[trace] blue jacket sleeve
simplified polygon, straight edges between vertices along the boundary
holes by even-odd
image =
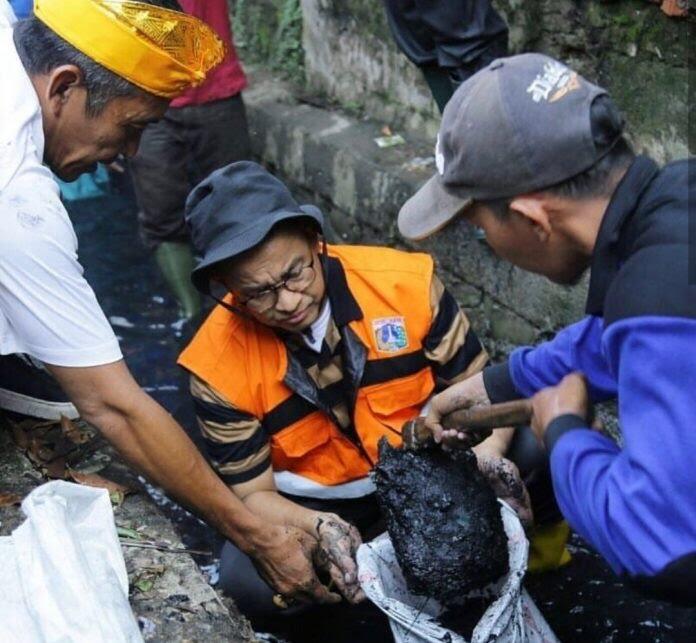
[[[551,467],[554,490],[561,510],[571,525],[603,555],[617,573],[654,575],[673,560],[696,550],[696,465],[696,433],[694,419],[696,408],[696,320],[661,317],[634,317],[611,325],[603,338],[608,357],[618,374],[619,414],[624,444],[623,449],[599,433],[580,427],[566,416],[557,420],[567,425],[561,436],[556,429],[551,448]],[[553,421],[547,432],[553,431]]]
[[[598,317],[590,316],[562,330],[552,339],[534,348],[526,347],[518,349],[511,354],[509,362],[509,374],[514,387],[521,396],[528,397],[546,387],[556,385],[566,375],[574,371],[582,371],[588,381],[591,399],[596,402],[616,396],[616,383],[602,349],[603,320]]]

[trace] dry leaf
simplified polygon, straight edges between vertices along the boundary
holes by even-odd
[[[135,491],[131,487],[116,482],[94,473],[84,473],[72,469],[68,469],[70,477],[76,482],[82,485],[106,489],[112,496],[117,494],[122,498],[126,495]]]
[[[16,494],[9,492],[0,492],[0,508],[4,507],[8,507],[14,505],[18,505],[22,502],[22,497]]]
[[[74,444],[83,444],[89,441],[91,437],[88,432],[81,431],[70,419],[63,415],[61,415],[60,424],[63,435],[67,438]]]
[[[685,0],[664,0],[661,4],[661,10],[667,15],[671,17],[686,17],[688,14],[688,2]]]

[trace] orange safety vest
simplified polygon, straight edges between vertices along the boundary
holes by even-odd
[[[423,344],[431,326],[430,290],[433,273],[433,261],[429,255],[403,252],[381,247],[347,246],[328,246],[329,261],[339,260],[349,292],[362,311],[362,319],[351,321],[341,332],[345,343],[343,365],[344,379],[349,379],[359,369],[353,415],[356,436],[352,440],[331,419],[325,411],[310,405],[288,386],[288,349],[272,329],[217,306],[179,358],[179,363],[227,398],[237,408],[273,425],[270,438],[272,463],[278,488],[289,493],[319,497],[354,497],[364,495],[373,489],[368,474],[377,459],[377,443],[383,435],[394,445],[400,445],[402,424],[417,415],[434,390],[434,374],[424,355]],[[351,355],[358,353],[355,363],[350,365]]]

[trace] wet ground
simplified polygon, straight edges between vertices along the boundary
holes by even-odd
[[[181,327],[175,304],[157,271],[153,260],[137,240],[135,206],[128,197],[113,196],[108,198],[74,204],[70,208],[80,243],[80,260],[101,304],[119,336],[126,361],[138,381],[193,434],[193,415],[187,395],[186,377],[174,364],[186,329]],[[578,539],[573,539],[573,562],[560,571],[528,578],[525,584],[561,641],[686,643],[696,639],[696,609],[684,610],[638,597],[614,577],[598,556],[588,550]],[[326,611],[317,617],[306,617],[284,628],[286,637],[297,643],[323,642],[388,641],[389,637],[383,623],[375,622],[368,609],[348,613],[341,609]],[[159,503],[180,525],[184,542],[191,548],[218,551],[219,539],[199,521],[160,496]],[[216,576],[215,557],[198,560],[214,583]]]

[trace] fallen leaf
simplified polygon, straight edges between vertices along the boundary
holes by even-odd
[[[667,15],[671,17],[687,17],[689,10],[687,0],[664,0],[661,4],[661,10]]]
[[[14,505],[18,505],[21,503],[22,497],[16,494],[9,492],[0,492],[0,507],[6,507]]]
[[[133,584],[137,589],[144,593],[150,591],[154,585],[154,581],[150,579],[145,578],[141,578],[136,580]]]
[[[48,462],[40,462],[39,464],[44,471],[46,476],[52,479],[66,479],[68,476],[65,459],[64,457],[60,456],[53,460]]]
[[[133,529],[126,527],[121,526],[117,526],[117,534],[119,537],[128,538],[134,540],[142,540],[143,536],[137,531]]]
[[[126,495],[135,491],[130,487],[108,479],[95,473],[85,473],[72,469],[68,469],[69,476],[76,482],[82,485],[106,489],[110,494],[120,494],[121,502]]]
[[[67,438],[74,444],[83,444],[89,441],[91,437],[88,432],[82,431],[70,419],[63,415],[61,415],[60,424],[63,435]]]

